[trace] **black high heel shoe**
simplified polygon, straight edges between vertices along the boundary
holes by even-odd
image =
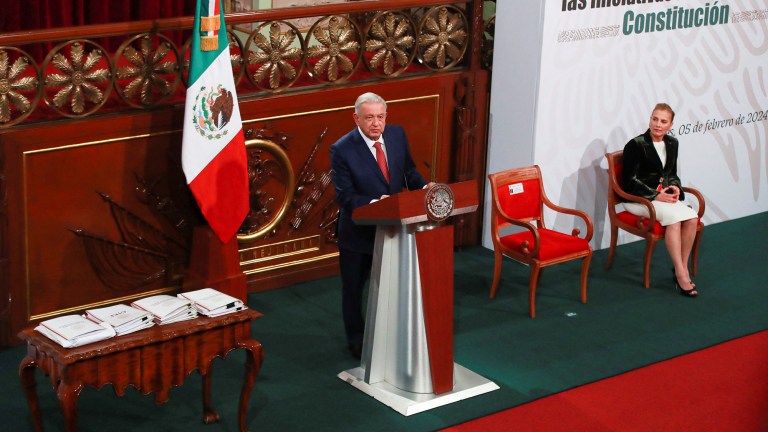
[[[677,282],[676,278],[676,274],[674,266],[671,270],[673,274],[673,279],[675,280],[675,284]],[[694,290],[695,290],[696,284],[691,280],[690,282],[693,288],[691,289]]]
[[[680,291],[683,296],[690,297],[696,297],[698,294],[694,288],[687,290],[683,289],[679,284],[676,276],[673,269],[673,280],[675,285],[675,289],[680,289]]]

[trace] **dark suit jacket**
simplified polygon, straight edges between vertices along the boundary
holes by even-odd
[[[393,195],[402,191],[406,182],[409,190],[422,189],[427,183],[417,170],[411,155],[409,146],[404,129],[396,125],[386,125],[383,135],[386,151],[390,181],[388,185],[374,156],[360,134],[357,127],[333,144],[330,149],[332,179],[335,189],[336,201],[341,205],[337,227],[338,247],[360,253],[372,254],[375,237],[375,226],[356,226],[350,217],[354,209],[369,204],[371,200],[378,199],[383,195]]]
[[[634,138],[626,144],[623,153],[622,188],[627,193],[651,200],[655,198],[660,192],[656,190],[661,180],[663,190],[672,185],[677,186],[680,190],[679,201],[684,199],[681,182],[677,174],[678,142],[676,138],[669,135],[664,136],[667,157],[666,164],[663,165],[653,144],[649,128],[645,133]]]

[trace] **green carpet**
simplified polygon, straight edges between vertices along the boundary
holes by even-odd
[[[480,247],[467,248],[455,254],[455,361],[499,384],[500,390],[406,418],[335,377],[338,372],[357,366],[347,351],[340,311],[340,278],[334,277],[249,296],[249,305],[266,316],[253,322],[253,337],[264,345],[265,360],[251,397],[248,419],[250,431],[435,431],[568,389],[767,329],[768,230],[768,212],[707,227],[702,238],[698,277],[693,278],[701,295],[693,300],[675,293],[671,279],[671,262],[663,244],[658,245],[652,261],[650,289],[642,288],[642,241],[618,247],[612,270],[604,271],[607,249],[595,253],[591,264],[587,305],[579,303],[580,260],[547,268],[537,290],[537,318],[529,319],[527,300],[528,267],[505,259],[499,291],[495,300],[488,299],[493,270],[493,252]],[[108,385],[99,392],[91,388],[84,389],[78,402],[80,431],[135,431],[140,430],[237,431],[237,405],[243,372],[244,354],[236,350],[225,360],[214,360],[212,403],[222,419],[216,424],[202,425],[201,378],[195,371],[182,387],[171,389],[171,402],[157,406],[130,387],[125,397],[117,397]],[[0,429],[11,431],[33,430],[18,376],[18,366],[25,353],[25,346],[0,351],[0,411],[4,424]],[[49,380],[37,371],[38,391],[44,424],[48,431],[62,430],[62,418]]]

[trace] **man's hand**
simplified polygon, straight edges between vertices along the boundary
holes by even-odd
[[[433,182],[429,182],[426,187],[428,189],[435,185],[437,183]]]
[[[388,195],[382,195],[380,199],[382,199],[382,200],[390,196]]]

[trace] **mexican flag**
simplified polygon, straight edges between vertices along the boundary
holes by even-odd
[[[182,164],[187,182],[210,226],[223,243],[227,243],[236,232],[249,211],[247,159],[245,142],[233,76],[223,10],[220,0],[197,0],[197,5],[192,37],[189,75],[184,117],[182,156]]]

